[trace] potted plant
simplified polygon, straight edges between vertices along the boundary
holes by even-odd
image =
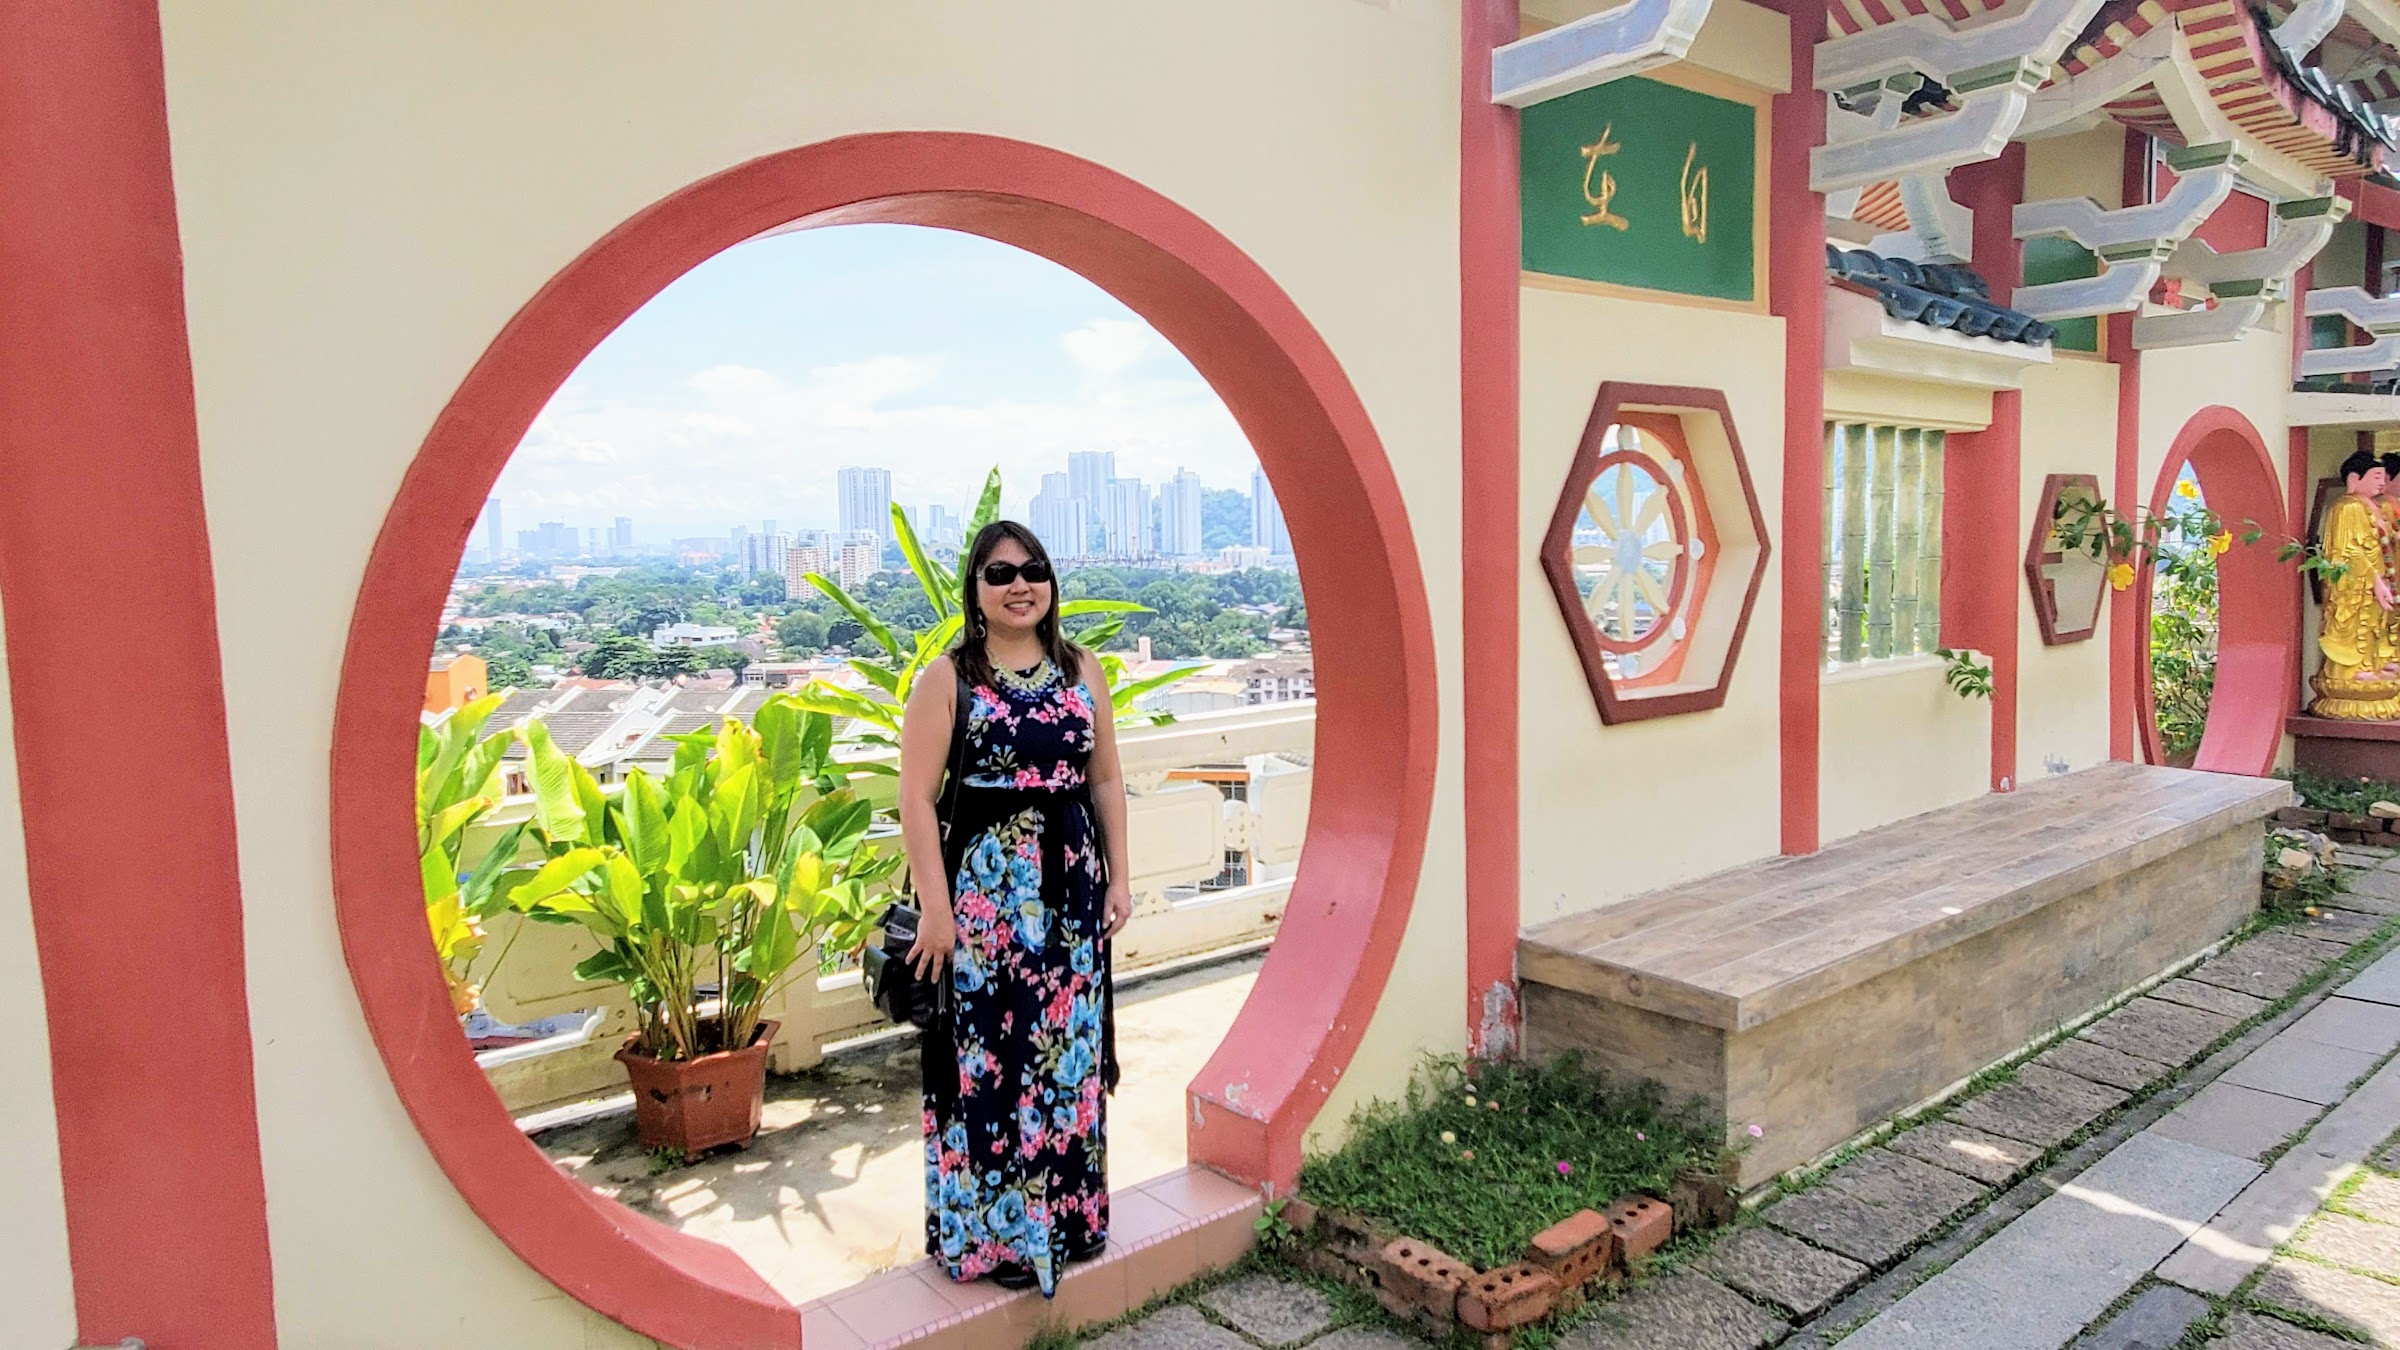
[[[618,1053],[635,1088],[637,1129],[644,1146],[691,1154],[750,1139],[760,1124],[766,1057],[776,1026],[762,1011],[791,980],[817,973],[807,953],[862,941],[872,922],[869,895],[899,864],[864,842],[873,813],[831,758],[832,721],[783,695],[760,706],[751,725],[727,717],[716,732],[683,736],[664,780],[633,768],[619,791],[605,793],[585,768],[556,747],[538,721],[525,724],[536,802],[527,833],[539,846],[541,861],[510,867],[494,891],[532,920],[579,924],[602,945],[575,969],[579,978],[622,984],[638,1014],[638,1030]]]

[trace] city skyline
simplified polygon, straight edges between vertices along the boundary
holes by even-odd
[[[1210,488],[1241,490],[1256,458],[1229,413],[1180,353],[1114,298],[1056,265],[984,239],[898,226],[841,226],[749,242],[705,262],[633,315],[577,368],[530,428],[491,494],[506,503],[502,540],[545,521],[611,528],[615,517],[631,518],[639,546],[725,530],[728,522],[771,515],[790,528],[840,529],[838,467],[883,467],[898,501],[968,512],[988,470],[999,466],[1008,488],[1005,513],[1025,520],[1040,475],[1084,455],[1107,456],[1110,476],[1159,484],[1188,469]]]

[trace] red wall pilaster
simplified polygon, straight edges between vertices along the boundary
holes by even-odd
[[[1827,285],[1824,252],[1824,199],[1809,184],[1809,151],[1824,140],[1825,96],[1813,88],[1814,47],[1824,32],[1824,5],[1798,2],[1789,7],[1792,91],[1773,99],[1768,199],[1770,215],[1769,310],[1785,322],[1784,478],[1781,523],[1779,710],[1780,735],[1781,847],[1785,854],[1812,853],[1819,845],[1821,622],[1823,592],[1824,382],[1824,320]]]
[[[2013,790],[2018,780],[2017,743],[2018,608],[2022,585],[2021,392],[2001,389],[1992,395],[1991,422],[1982,432],[1952,436],[1944,466],[1942,624],[1945,645],[1981,651],[1993,666],[1989,786],[1998,791]],[[1954,199],[1974,213],[1973,265],[1997,297],[2009,296],[2020,282],[2022,245],[2011,235],[2012,208],[2023,198],[2024,147],[2011,143],[1999,158],[1955,170],[1950,179]]]
[[[1520,913],[1519,662],[1520,629],[1519,300],[1518,114],[1490,100],[1490,51],[1518,37],[1518,0],[1465,0],[1463,41],[1460,233],[1461,264],[1462,522],[1464,761],[1468,1024],[1471,1053],[1504,1057],[1515,1049],[1519,1021],[1514,965]]]
[[[241,908],[211,563],[203,506],[157,10],[149,0],[0,0],[0,501],[0,583],[35,935],[43,978],[79,1337],[97,1344],[137,1335],[161,1350],[268,1350],[276,1341],[244,967]],[[95,717],[95,667],[82,658],[96,625],[139,636],[151,679]]]
[[[2108,640],[2110,645],[2109,740],[2112,760],[2135,761],[2140,704],[2136,687],[2145,676],[2138,606],[2130,592],[2115,592],[2109,603]],[[2118,509],[2129,511],[2142,500],[2139,476],[2139,435],[2141,396],[2141,359],[2132,342],[2133,313],[2108,315],[2106,349],[2118,368],[2115,464],[2110,500]],[[2130,206],[2149,201],[2149,137],[2128,129],[2124,136],[2121,205]]]

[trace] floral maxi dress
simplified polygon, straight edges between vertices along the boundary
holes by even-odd
[[[992,684],[959,690],[966,731],[954,783],[941,802],[957,936],[951,967],[952,1014],[923,1044],[928,1252],[954,1280],[972,1280],[1006,1264],[1029,1268],[1048,1297],[1067,1259],[1096,1252],[1106,1238],[1105,1095],[1116,1084],[1109,954],[1104,940],[1104,863],[1086,778],[1095,733],[1092,695],[1047,661],[1027,672],[1000,671]]]

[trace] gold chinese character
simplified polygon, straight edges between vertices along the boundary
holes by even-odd
[[[1581,155],[1586,161],[1583,189],[1584,198],[1595,209],[1593,213],[1581,217],[1581,223],[1586,226],[1606,224],[1622,232],[1629,228],[1629,221],[1610,210],[1610,203],[1618,190],[1613,174],[1598,170],[1598,194],[1593,191],[1593,179],[1600,157],[1616,154],[1622,147],[1610,140],[1614,122],[1605,125],[1601,137],[1592,144],[1581,148]]]
[[[1695,141],[1687,151],[1680,182],[1682,233],[1688,237],[1704,245],[1707,238],[1709,192],[1708,188],[1709,172],[1704,165],[1694,172],[1697,147]]]

